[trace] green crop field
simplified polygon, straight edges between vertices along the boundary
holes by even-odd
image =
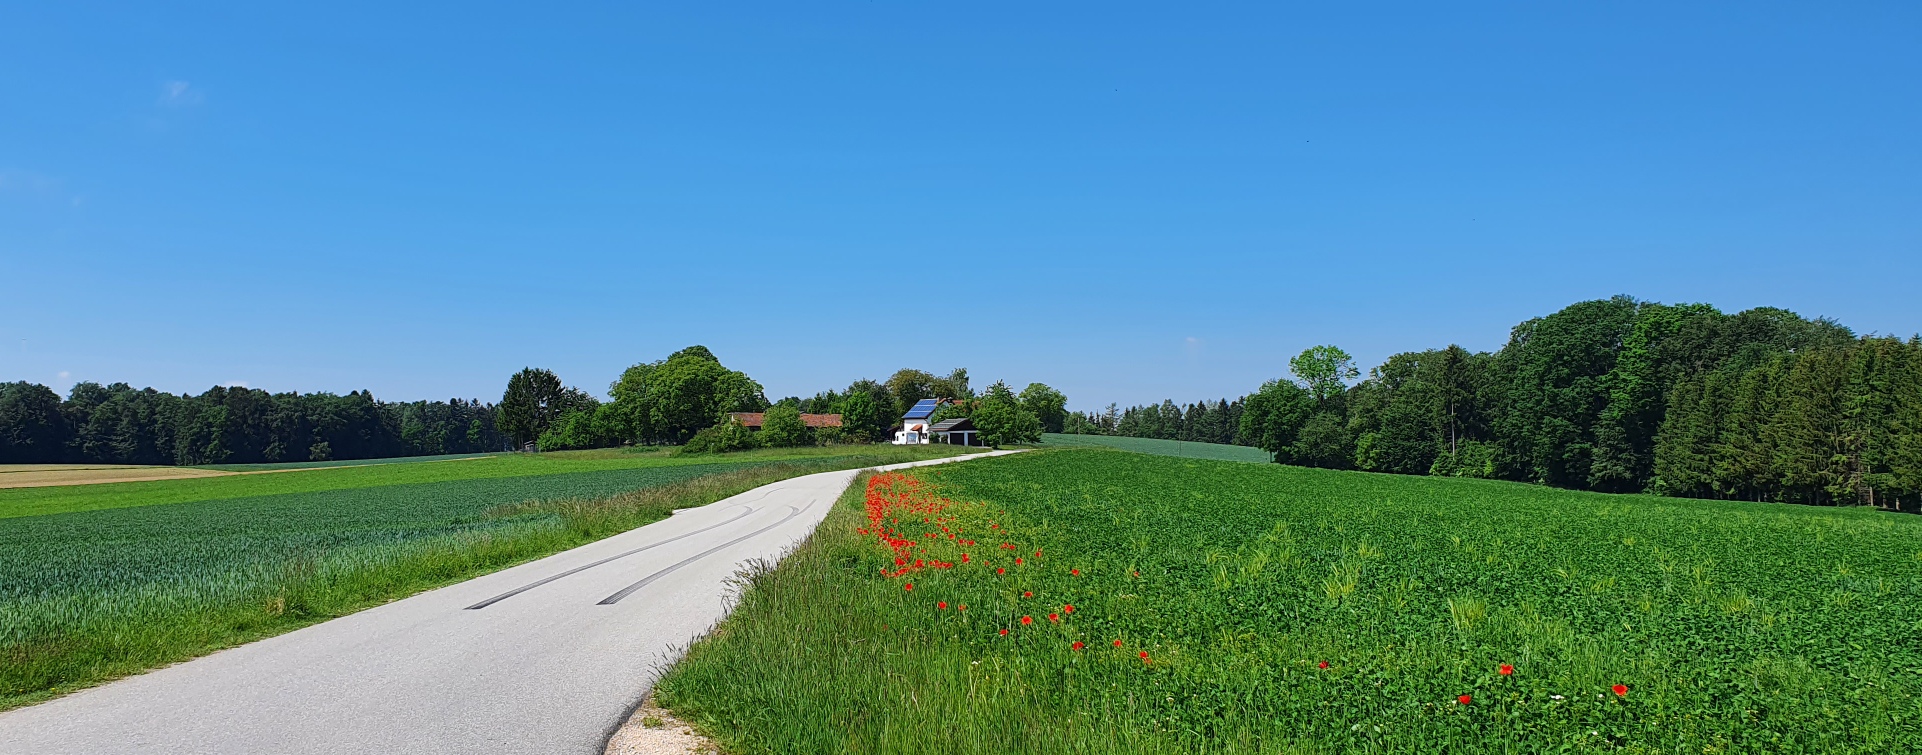
[[[0,491],[55,495],[62,512],[0,519],[0,709],[323,620],[558,551],[666,517],[675,508],[698,505],[798,474],[904,461],[952,453],[958,448],[873,446],[696,456],[600,451],[182,480]],[[93,500],[129,496],[137,502]]]
[[[1116,436],[1045,433],[1043,437],[1043,447],[1104,447],[1154,455],[1202,459],[1268,463],[1273,461],[1272,454],[1258,448],[1211,443]]]
[[[737,611],[668,672],[657,689],[662,702],[741,752],[1097,753],[1594,752],[1673,753],[1886,753],[1922,751],[1922,518],[1869,511],[1591,494],[1499,482],[1365,474],[1066,448],[915,471],[902,479],[875,476],[871,495],[851,490],[805,547],[774,570],[752,574]]]
[[[502,453],[473,453],[469,454],[452,454],[386,458],[246,464],[220,464],[200,465],[195,468],[225,471],[258,471],[288,469],[313,469],[346,466],[361,466],[416,463],[479,458],[508,454]]]
[[[280,471],[280,465],[234,465],[220,468],[224,471],[263,471],[272,473],[232,475],[191,479],[30,488],[0,489],[0,518],[248,497],[475,479],[496,479],[675,465],[713,464],[712,456],[674,456],[661,449],[643,448],[537,454],[507,454],[423,463],[379,463]],[[731,455],[727,458],[792,459],[851,453],[835,447],[761,451]]]

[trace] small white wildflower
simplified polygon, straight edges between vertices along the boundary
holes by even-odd
[[[1562,695],[1557,694],[1555,695],[1551,695],[1551,699],[1557,701],[1565,699]]]

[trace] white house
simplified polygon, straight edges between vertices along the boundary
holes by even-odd
[[[894,433],[893,445],[924,445],[932,442],[929,419],[941,403],[941,399],[921,399],[903,415],[900,430]]]

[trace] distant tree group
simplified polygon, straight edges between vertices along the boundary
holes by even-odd
[[[1579,489],[1818,504],[1864,504],[1912,510],[1922,504],[1922,340],[1856,335],[1837,323],[1766,307],[1728,315],[1703,304],[1668,305],[1619,297],[1579,303],[1517,326],[1498,353],[1472,353],[1458,346],[1393,355],[1362,379],[1346,353],[1329,345],[1309,349],[1290,362],[1294,380],[1272,380],[1234,404],[1160,405],[1069,416],[1068,431],[1193,440],[1224,437],[1216,418],[1235,414],[1233,442],[1267,449],[1281,463],[1397,473],[1499,478]]]
[[[107,386],[86,382],[75,385],[65,400],[47,386],[20,382],[0,384],[0,463],[75,463],[187,465],[339,460],[497,451],[507,448],[508,438],[497,429],[497,407],[477,401],[460,400],[387,403],[359,390],[345,395],[276,393],[241,387],[215,387],[199,395],[178,395],[116,383]]]

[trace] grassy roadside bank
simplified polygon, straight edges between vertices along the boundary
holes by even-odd
[[[0,709],[22,706],[100,682],[287,631],[577,546],[664,518],[675,509],[704,504],[791,476],[943,456],[949,450],[876,446],[798,453],[653,458],[663,463],[551,475],[455,480],[94,510],[0,520],[0,695]],[[412,467],[470,468],[477,461]]]
[[[752,575],[736,611],[668,672],[655,690],[662,703],[738,752],[1100,753],[1577,752],[1886,753],[1922,750],[1922,522],[1876,512],[1581,493],[1509,483],[1342,472],[1068,449],[924,469],[843,499],[806,545],[773,570]]]

